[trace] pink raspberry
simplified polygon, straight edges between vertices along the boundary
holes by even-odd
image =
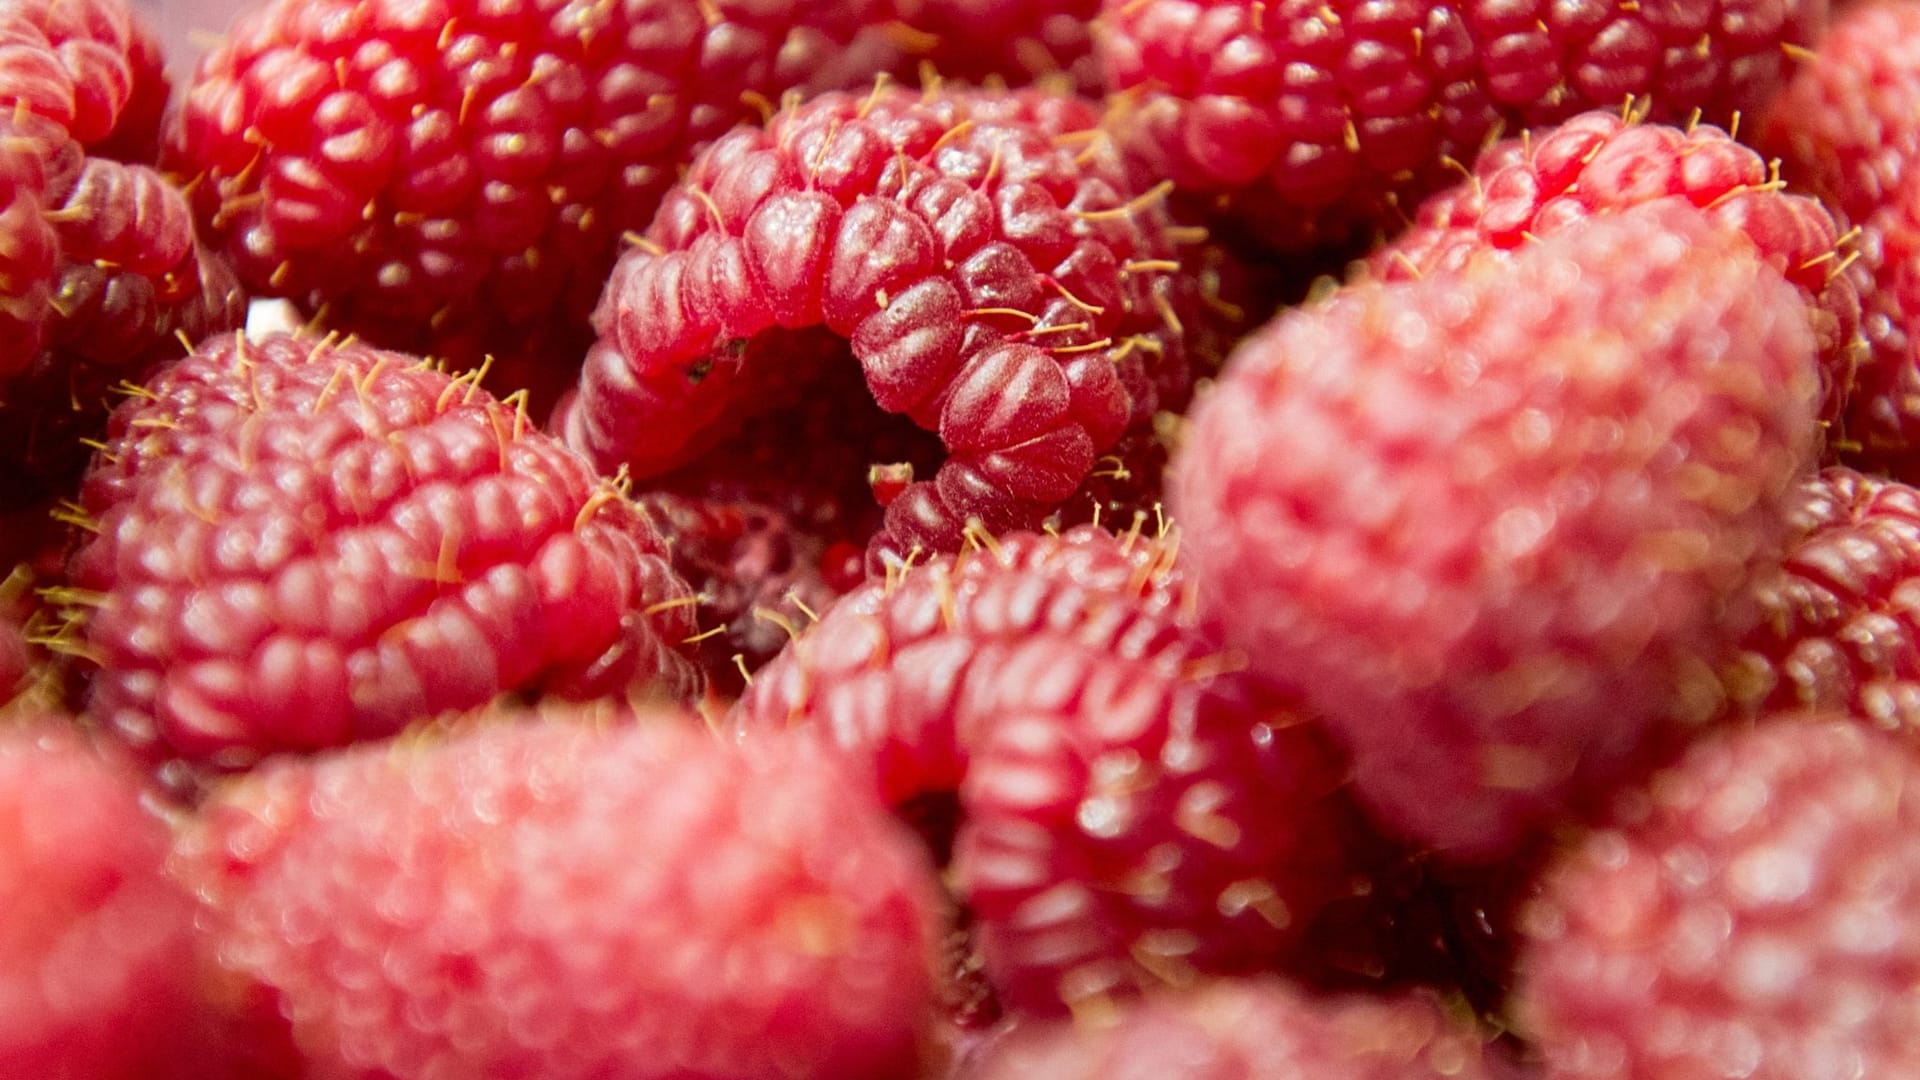
[[[1917,1075],[1920,1065],[1920,880],[1920,765],[1907,745],[1842,718],[1811,722],[1795,717],[1705,740],[1624,804],[1618,820],[1564,852],[1551,870],[1541,899],[1522,919],[1528,936],[1515,1008],[1553,1077],[1628,1080],[1738,1076],[1759,1080],[1816,1080]]]
[[[941,558],[849,593],[759,675],[732,715],[745,734],[798,725],[874,768],[884,797],[907,808],[958,793],[951,882],[972,915],[989,980],[1008,1007],[1043,1012],[1204,972],[1251,970],[1276,962],[1296,946],[1315,909],[1347,888],[1362,841],[1339,790],[1345,776],[1291,701],[1228,669],[1207,637],[1182,618],[1183,591],[1170,544],[1079,527],[1058,536],[1011,534],[956,558]]]
[[[1831,467],[1805,483],[1793,516],[1795,538],[1779,571],[1762,576],[1756,591],[1763,616],[1745,637],[1732,685],[1736,699],[1749,711],[1802,707],[1841,711],[1912,739],[1920,739],[1920,633],[1911,614],[1920,597],[1920,493],[1898,482],[1867,476],[1842,467]]]
[[[1786,541],[1783,505],[1812,458],[1815,347],[1798,293],[1746,241],[1684,208],[1654,205],[1600,218],[1516,253],[1410,283],[1359,285],[1280,318],[1241,348],[1215,391],[1198,404],[1170,483],[1204,617],[1216,620],[1259,672],[1295,686],[1355,756],[1355,791],[1388,830],[1436,848],[1441,858],[1487,862],[1512,853],[1630,767],[1661,728],[1705,719],[1720,703],[1711,665],[1726,636],[1750,625],[1755,613],[1738,595],[1756,569],[1778,558]]]
[[[1399,226],[1402,209],[1441,184],[1501,129],[1551,124],[1588,108],[1620,108],[1629,97],[1650,98],[1655,119],[1682,123],[1696,108],[1716,123],[1763,104],[1791,68],[1790,48],[1812,45],[1825,21],[1826,0],[1642,0],[1629,6],[1533,0],[1105,0],[1096,46],[1111,89],[1121,93],[1116,129],[1139,173],[1173,179],[1182,189],[1227,197],[1229,218],[1276,246],[1293,247]]]
[[[869,95],[825,95],[779,113],[764,129],[740,129],[702,152],[664,203],[645,243],[622,256],[594,319],[601,338],[588,355],[579,396],[560,422],[570,442],[605,467],[626,463],[641,478],[680,466],[730,436],[751,414],[791,403],[826,369],[858,360],[874,402],[940,435],[948,454],[933,477],[917,477],[888,503],[884,527],[871,546],[877,563],[959,548],[969,518],[996,532],[1034,527],[1075,493],[1124,433],[1148,429],[1157,410],[1182,405],[1192,376],[1179,329],[1200,322],[1173,261],[1176,232],[1151,193],[1136,196],[1095,132],[1092,106],[1072,98],[882,88]],[[812,347],[790,356],[782,341],[795,330],[841,341],[838,357]]]
[[[1745,234],[1765,260],[1800,290],[1819,345],[1823,422],[1838,423],[1851,389],[1858,356],[1866,347],[1859,334],[1861,293],[1872,289],[1864,268],[1851,258],[1831,214],[1815,199],[1780,190],[1760,156],[1716,127],[1697,123],[1684,129],[1661,124],[1627,122],[1614,110],[1583,113],[1551,129],[1535,131],[1487,149],[1467,179],[1423,202],[1411,227],[1367,258],[1368,269],[1387,280],[1404,280],[1443,270],[1456,270],[1483,251],[1508,252],[1590,218],[1657,201],[1684,203]]]
[[[208,1076],[216,1047],[195,1044],[191,899],[162,873],[169,843],[167,827],[143,806],[142,784],[136,772],[94,751],[69,723],[35,715],[0,730],[0,909],[8,913],[0,925],[0,1074],[54,1080],[138,1080]]]
[[[586,321],[627,232],[642,229],[692,150],[794,90],[865,84],[874,73],[862,64],[834,66],[855,35],[884,19],[884,0],[515,0],[497,4],[472,0],[274,0],[244,15],[200,65],[168,137],[168,166],[198,181],[199,211],[254,291],[293,298],[334,326],[390,347],[477,364],[483,354],[502,354],[508,386],[532,385],[538,397],[569,382],[587,338]]]
[[[629,689],[681,696],[694,692],[699,678],[679,643],[693,632],[690,591],[668,566],[663,541],[645,517],[576,455],[476,386],[410,357],[356,344],[276,335],[254,340],[238,334],[212,338],[119,409],[78,501],[91,531],[68,565],[80,619],[65,644],[92,668],[88,711],[138,746],[222,766],[242,766],[271,751],[309,749],[391,734],[409,722],[513,691],[588,698]]]
[[[1178,1077],[1182,1080],[1277,1080],[1294,1077],[1337,1077],[1341,1080],[1491,1080],[1516,1074],[1487,1043],[1485,1035],[1453,1018],[1429,995],[1317,999],[1273,978],[1210,982],[1178,993],[1169,992],[1123,1007],[1107,1017],[1024,1026],[987,1051],[977,1068],[967,1074],[975,1080],[1105,1080],[1116,1077]]]
[[[895,0],[896,16],[906,31],[899,36],[909,56],[922,57],[940,76],[980,84],[997,80],[1015,85],[1056,79],[1077,92],[1097,96],[1104,86],[1094,57],[1090,24],[1099,11],[1100,0]]]
[[[740,751],[710,738],[687,717],[645,716],[637,727],[593,713],[551,708],[536,716],[497,714],[396,746],[364,746],[313,759],[275,758],[215,796],[177,847],[177,873],[197,890],[217,955],[234,970],[272,989],[315,1075],[412,1080],[447,1077],[829,1080],[913,1076],[915,1029],[929,1014],[936,886],[923,853],[862,787],[801,741],[768,741]]]

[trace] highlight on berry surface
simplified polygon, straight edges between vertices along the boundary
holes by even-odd
[[[1001,93],[878,86],[869,95],[827,94],[785,109],[760,129],[741,128],[701,153],[663,202],[644,247],[630,248],[616,267],[594,318],[600,337],[588,355],[578,395],[555,421],[569,441],[607,468],[622,462],[643,478],[683,464],[722,441],[752,415],[792,404],[826,365],[859,363],[873,401],[939,435],[948,453],[933,476],[916,479],[889,503],[869,564],[898,563],[917,546],[924,553],[957,551],[969,518],[995,531],[1035,527],[1082,486],[1099,458],[1128,432],[1149,429],[1157,411],[1183,405],[1193,377],[1181,330],[1200,321],[1189,283],[1169,270],[1178,254],[1161,187],[1132,191],[1104,140],[1066,147],[1060,137],[1095,126],[1091,104],[1038,92]],[[809,349],[791,362],[780,344],[790,331],[823,332],[846,344],[839,357]]]
[[[629,693],[681,698],[697,692],[700,677],[679,643],[693,631],[687,608],[663,602],[690,592],[668,566],[661,537],[614,484],[479,385],[479,371],[451,376],[416,358],[337,338],[216,336],[131,396],[117,411],[76,504],[91,526],[67,564],[74,620],[61,647],[83,660],[91,713],[150,754],[234,767],[276,750],[313,749],[392,733],[409,722],[513,691],[583,698]]]

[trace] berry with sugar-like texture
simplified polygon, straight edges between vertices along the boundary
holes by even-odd
[[[1226,219],[1283,248],[1396,229],[1413,201],[1447,182],[1500,130],[1551,124],[1590,108],[1620,109],[1629,98],[1650,99],[1653,118],[1682,123],[1697,109],[1716,124],[1761,106],[1783,83],[1797,53],[1815,42],[1826,18],[1826,0],[1646,0],[1628,5],[1491,0],[1105,0],[1096,45],[1110,88],[1118,93],[1115,129],[1138,173],[1171,179],[1185,191],[1224,198]]]
[[[1618,109],[1591,111],[1488,148],[1467,179],[1423,201],[1410,227],[1366,257],[1367,270],[1387,280],[1405,280],[1436,272],[1453,271],[1483,253],[1510,252],[1590,218],[1657,201],[1691,205],[1709,217],[1746,235],[1760,256],[1800,290],[1819,346],[1823,423],[1839,422],[1853,386],[1855,367],[1867,346],[1860,333],[1861,293],[1873,291],[1870,275],[1849,252],[1831,213],[1816,199],[1780,188],[1766,161],[1720,128],[1700,122],[1681,127],[1622,119]]]
[[[1198,403],[1169,484],[1204,616],[1263,673],[1294,686],[1354,756],[1354,791],[1387,830],[1432,847],[1441,858],[1487,862],[1512,853],[1630,770],[1659,732],[1706,720],[1721,704],[1714,666],[1727,634],[1739,634],[1757,615],[1740,590],[1786,543],[1785,503],[1811,462],[1817,389],[1813,339],[1799,294],[1738,235],[1703,219],[1691,208],[1652,205],[1596,219],[1515,253],[1407,284],[1363,283],[1281,317],[1241,347],[1215,390]]]
[[[90,531],[68,563],[75,622],[60,641],[89,670],[88,711],[137,746],[192,761],[241,767],[272,751],[312,749],[391,734],[413,721],[517,691],[587,698],[613,693],[691,695],[700,680],[680,641],[693,633],[690,591],[669,567],[663,542],[649,520],[583,460],[475,384],[408,356],[332,339],[228,334],[213,337],[119,408],[78,499]]]
[[[986,976],[1009,1008],[1047,1013],[1205,973],[1257,970],[1289,956],[1317,908],[1347,891],[1364,861],[1365,840],[1342,791],[1345,770],[1294,701],[1244,674],[1186,614],[1185,590],[1171,542],[1080,526],[1055,536],[1031,533],[981,538],[979,549],[931,561],[849,592],[757,677],[731,718],[748,739],[790,726],[804,729],[875,770],[881,792],[898,807],[951,796],[956,814],[950,881],[972,915]]]
[[[1914,1075],[1920,1068],[1920,804],[1920,763],[1909,745],[1844,718],[1785,717],[1710,737],[1621,803],[1617,819],[1573,845],[1549,870],[1541,897],[1521,917],[1526,936],[1514,1012],[1553,1078],[1641,1080],[1738,1076],[1759,1080],[1833,1080]]]
[[[682,465],[727,438],[754,414],[790,405],[827,367],[858,364],[873,402],[940,435],[947,454],[932,476],[917,476],[887,500],[883,526],[871,545],[875,563],[903,563],[912,553],[955,552],[970,519],[995,532],[1035,527],[1079,490],[1102,456],[1128,432],[1149,429],[1158,410],[1182,406],[1193,378],[1180,330],[1203,320],[1177,267],[1179,233],[1154,193],[1129,190],[1089,102],[1032,91],[1007,93],[882,87],[867,95],[830,94],[782,111],[763,128],[740,128],[695,158],[640,245],[621,257],[594,318],[600,338],[587,356],[579,394],[560,423],[569,441],[607,469],[622,463],[644,478]],[[781,333],[819,328],[843,344],[839,355],[781,349]]]
[[[916,1028],[930,1016],[938,888],[924,854],[860,782],[800,739],[730,748],[686,716],[642,715],[635,721],[551,705],[531,715],[495,711],[391,746],[360,746],[309,759],[276,758],[217,793],[176,847],[176,873],[196,889],[213,952],[226,967],[272,991],[301,1052],[318,1075],[403,1080],[517,1076],[570,1080],[615,1076],[640,1080],[849,1080],[914,1075]]]

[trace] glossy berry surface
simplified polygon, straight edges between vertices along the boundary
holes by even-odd
[[[1920,736],[1920,636],[1911,613],[1920,597],[1920,493],[1908,485],[1835,466],[1804,483],[1792,520],[1796,535],[1778,572],[1762,576],[1755,590],[1763,613],[1759,624],[1745,637],[1734,683],[1736,697],[1747,710],[1813,708],[1842,712],[1911,739]]]
[[[1387,280],[1406,280],[1441,271],[1454,271],[1482,253],[1520,251],[1526,244],[1592,218],[1656,201],[1690,205],[1720,224],[1739,230],[1753,243],[1760,257],[1800,289],[1818,342],[1822,385],[1820,419],[1829,425],[1839,423],[1853,387],[1855,368],[1867,345],[1860,335],[1861,294],[1872,292],[1872,279],[1845,245],[1831,213],[1814,198],[1783,189],[1762,157],[1714,125],[1696,124],[1685,129],[1657,123],[1623,121],[1617,110],[1589,112],[1487,149],[1467,179],[1423,201],[1410,228],[1366,257],[1369,271]]]
[[[1508,856],[1588,793],[1606,788],[1666,724],[1704,720],[1718,705],[1711,663],[1726,627],[1749,625],[1755,614],[1726,599],[1786,544],[1782,507],[1810,460],[1816,387],[1812,337],[1797,294],[1740,236],[1714,229],[1689,208],[1647,207],[1597,220],[1504,258],[1408,284],[1367,285],[1285,314],[1240,349],[1215,392],[1198,404],[1170,484],[1202,610],[1260,671],[1296,686],[1355,756],[1354,788],[1384,827],[1460,860]]]
[[[607,469],[622,463],[642,478],[680,466],[726,439],[755,413],[793,403],[825,369],[858,362],[873,401],[939,435],[948,454],[932,477],[916,477],[887,502],[883,527],[870,549],[876,563],[903,564],[909,553],[954,552],[969,518],[995,532],[1034,527],[1082,486],[1101,456],[1128,431],[1149,428],[1157,411],[1183,404],[1192,377],[1181,343],[1183,295],[1171,225],[1153,193],[1133,193],[1093,128],[1096,115],[1087,102],[1037,93],[916,92],[883,87],[868,95],[823,95],[776,115],[764,129],[739,129],[700,155],[664,202],[644,244],[621,257],[594,318],[600,338],[588,355],[578,398],[559,423],[569,441]],[[817,328],[846,343],[850,356],[813,348],[792,355],[775,332]]]
[[[799,726],[876,770],[881,792],[896,805],[947,793],[958,795],[952,876],[956,895],[971,911],[989,982],[1009,1007],[1046,1012],[1207,972],[1254,971],[1285,958],[1316,908],[1343,892],[1362,857],[1339,765],[1293,701],[1239,674],[1202,632],[1183,619],[1182,581],[1168,544],[1081,527],[1059,535],[1011,534],[955,558],[943,558],[850,592],[758,677],[732,715],[743,734]]]
[[[1230,218],[1283,248],[1396,229],[1410,201],[1444,183],[1500,130],[1554,123],[1588,108],[1618,109],[1631,97],[1650,98],[1655,118],[1682,123],[1696,109],[1716,124],[1763,105],[1792,68],[1787,46],[1807,47],[1816,41],[1826,15],[1825,0],[1645,0],[1631,5],[1537,0],[1336,0],[1105,0],[1097,47],[1111,89],[1121,93],[1117,131],[1137,169],[1196,192],[1228,196]]]
[[[930,1004],[935,882],[913,840],[865,791],[797,741],[737,751],[709,737],[690,716],[642,716],[639,723],[550,706],[540,716],[497,712],[396,747],[371,745],[316,759],[277,759],[220,792],[177,846],[175,872],[197,890],[214,954],[233,971],[271,989],[309,1066],[327,1076],[432,1080],[450,1076],[747,1080],[899,1077],[913,1063],[913,1032]]]
[[[660,537],[643,515],[577,456],[479,388],[406,356],[328,339],[221,335],[173,367],[119,409],[78,501],[92,530],[67,567],[80,617],[61,642],[91,669],[87,708],[138,746],[194,760],[242,766],[274,750],[319,748],[392,733],[412,721],[518,690],[587,698],[615,692],[690,694],[700,680],[678,643],[693,632],[687,588],[669,569]]]

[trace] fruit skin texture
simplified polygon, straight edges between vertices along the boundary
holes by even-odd
[[[307,759],[276,758],[219,793],[177,845],[174,871],[203,898],[201,917],[222,962],[275,990],[299,1047],[318,1075],[423,1080],[503,1077],[755,1080],[913,1075],[914,1031],[929,1007],[936,885],[917,843],[853,780],[798,740],[731,749],[687,717],[643,715],[636,727],[552,706],[537,716],[489,714],[449,733]]]
[[[143,750],[224,766],[242,766],[271,751],[311,749],[390,734],[412,721],[519,690],[585,699],[624,691],[682,697],[698,692],[698,674],[678,643],[693,632],[688,587],[673,574],[654,526],[581,459],[466,379],[455,379],[410,357],[362,345],[280,335],[251,339],[235,333],[211,339],[119,408],[78,500],[95,529],[69,560],[69,578],[87,600],[76,643],[91,670],[88,711]]]
[[[464,367],[512,342],[513,377],[547,388],[554,366],[567,379],[584,344],[585,321],[627,230],[641,230],[693,149],[755,115],[753,101],[777,101],[786,90],[866,83],[873,73],[860,66],[841,74],[830,62],[886,10],[881,0],[617,0],[514,0],[510,1],[278,0],[243,15],[223,44],[203,58],[167,136],[166,165],[184,178],[202,177],[197,208],[252,289],[326,310],[327,324],[386,346],[449,358]]]
[[[162,873],[169,843],[166,826],[142,805],[141,777],[124,763],[96,753],[65,717],[14,717],[0,733],[0,908],[8,912],[0,937],[0,1073],[46,1080],[120,1080],[207,1075],[212,1049],[183,1036],[191,1007],[192,899]]]
[[[1283,1080],[1294,1077],[1337,1077],[1343,1080],[1484,1080],[1513,1075],[1480,1033],[1449,1019],[1432,995],[1313,998],[1277,979],[1243,979],[1208,983],[1192,989],[1153,996],[1103,1020],[1034,1025],[1018,1029],[988,1052],[968,1080],[1019,1080],[1038,1076],[1056,1080],[1104,1080],[1178,1076],[1184,1080]]]
[[[1844,717],[1778,719],[1704,740],[1624,804],[1618,822],[1585,838],[1550,869],[1542,898],[1522,919],[1527,935],[1515,1010],[1555,1079],[1680,1080],[1738,1075],[1758,1080],[1806,1080],[1915,1075],[1920,1062],[1920,902],[1920,768],[1909,746]]]
[[[643,478],[680,466],[727,437],[751,416],[795,401],[824,368],[857,360],[874,402],[940,435],[948,454],[933,477],[919,477],[891,500],[869,564],[901,563],[916,546],[924,554],[956,551],[970,517],[995,533],[1033,527],[1074,494],[1124,433],[1149,429],[1156,411],[1184,404],[1192,376],[1177,326],[1199,324],[1184,279],[1168,270],[1176,252],[1170,220],[1153,196],[1135,198],[1110,150],[1091,131],[1098,117],[1090,103],[1038,93],[920,92],[885,86],[868,95],[824,95],[779,113],[764,129],[737,129],[694,160],[640,245],[621,257],[593,319],[600,338],[587,357],[576,402],[555,425],[606,470],[622,463]],[[794,363],[767,342],[768,331],[823,327],[848,344],[852,360],[811,353]]]
[[[1294,248],[1399,227],[1401,208],[1453,179],[1503,124],[1510,130],[1557,122],[1589,108],[1619,109],[1630,95],[1651,98],[1654,119],[1683,123],[1697,107],[1710,122],[1728,123],[1736,110],[1755,111],[1782,84],[1793,62],[1782,45],[1814,45],[1826,18],[1826,0],[1764,0],[1758,3],[1651,0],[1628,7],[1592,3],[1402,0],[1105,0],[1095,47],[1112,90],[1120,93],[1116,129],[1138,174],[1171,178],[1184,190],[1228,198],[1227,217],[1277,247]]]
[[[1920,75],[1920,12],[1900,3],[1860,3],[1837,14],[1831,33],[1771,106],[1757,130],[1757,146],[1783,159],[1782,173],[1826,200],[1836,214],[1863,230],[1857,247],[1876,284],[1863,323],[1870,348],[1863,358],[1846,425],[1847,462],[1909,482],[1920,479],[1920,354],[1916,354],[1916,320],[1920,314],[1920,171]]]
[[[1920,632],[1912,615],[1920,594],[1920,490],[1835,465],[1804,483],[1791,520],[1796,536],[1777,572],[1766,573],[1755,586],[1762,617],[1744,639],[1733,684],[1735,697],[1749,713],[1804,708],[1842,712],[1912,740],[1920,740]]]
[[[1502,142],[1483,152],[1467,179],[1422,201],[1412,226],[1366,257],[1366,271],[1386,280],[1409,280],[1431,273],[1456,270],[1482,253],[1518,252],[1529,242],[1598,216],[1657,201],[1683,203],[1746,235],[1765,261],[1800,290],[1819,345],[1822,423],[1839,423],[1853,385],[1856,364],[1866,345],[1860,334],[1861,298],[1874,284],[1864,265],[1844,252],[1833,216],[1814,198],[1778,189],[1763,158],[1716,126],[1696,123],[1685,129],[1657,123],[1624,121],[1617,110],[1584,112],[1556,126]]]
[[[1169,484],[1204,618],[1214,619],[1259,672],[1294,686],[1354,755],[1354,790],[1386,830],[1434,847],[1441,858],[1488,862],[1513,852],[1633,764],[1657,730],[1707,718],[1720,702],[1711,668],[1726,634],[1742,632],[1756,615],[1737,593],[1786,543],[1783,505],[1810,461],[1815,387],[1812,338],[1796,293],[1739,235],[1717,230],[1686,208],[1649,206],[1596,220],[1516,254],[1409,284],[1363,284],[1281,317],[1240,349],[1216,390],[1198,404]]]
[[[729,718],[744,739],[796,726],[874,770],[881,794],[897,807],[952,793],[958,800],[950,885],[972,914],[989,981],[1008,1008],[1045,1013],[1199,973],[1259,970],[1289,955],[1315,909],[1349,889],[1365,840],[1341,789],[1345,772],[1293,701],[1228,668],[1216,643],[1182,617],[1184,589],[1170,544],[1082,526],[1058,535],[1010,534],[957,558],[940,558],[849,593],[760,674]]]
[[[68,494],[87,460],[80,439],[96,436],[108,410],[108,388],[121,379],[140,381],[157,365],[183,354],[179,340],[239,326],[247,304],[230,268],[199,245],[185,197],[147,164],[167,89],[153,40],[120,0],[27,1],[0,11],[0,214],[0,406],[0,510],[11,511]]]

